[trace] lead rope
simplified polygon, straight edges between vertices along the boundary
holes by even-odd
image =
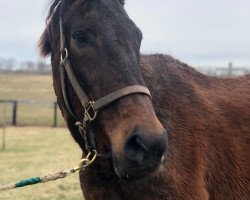
[[[92,165],[95,161],[97,157],[97,153],[94,149],[94,151],[88,153],[87,157],[81,160],[79,164],[75,167],[70,169],[65,170],[39,177],[35,177],[23,180],[14,184],[0,186],[0,191],[10,190],[13,189],[27,186],[32,185],[43,183],[46,183],[51,181],[55,181],[59,179],[63,179],[63,178],[67,177],[67,175],[74,173],[81,170],[85,170],[88,167]]]

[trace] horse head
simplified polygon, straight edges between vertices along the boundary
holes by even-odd
[[[124,9],[124,0],[54,0],[51,7],[47,22],[47,26],[41,38],[40,47],[43,56],[51,54],[52,65],[55,91],[58,99],[58,103],[65,119],[70,127],[75,122],[68,110],[63,98],[62,83],[62,78],[59,73],[60,63],[60,48],[61,40],[60,31],[63,32],[64,42],[67,47],[67,57],[70,62],[73,73],[81,88],[92,101],[97,100],[105,96],[128,86],[138,85],[146,87],[140,67],[140,49],[142,37],[141,31],[129,17]],[[159,121],[155,113],[150,97],[142,93],[134,93],[122,97],[112,102],[98,111],[98,115],[93,124],[92,128],[95,138],[98,151],[105,150],[112,150],[112,160],[115,171],[118,176],[125,179],[139,178],[144,177],[158,169],[167,146],[167,134],[165,129]],[[67,76],[65,80],[67,96],[73,112],[77,119],[83,119],[85,111]],[[73,130],[73,135],[79,144],[79,138]]]

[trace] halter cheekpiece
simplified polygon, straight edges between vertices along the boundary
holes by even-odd
[[[97,152],[95,148],[95,142],[93,132],[91,128],[93,122],[96,118],[98,114],[98,111],[107,106],[113,102],[123,97],[133,94],[143,94],[147,95],[151,98],[150,92],[147,88],[143,86],[137,85],[128,86],[116,91],[101,98],[95,101],[89,99],[87,95],[80,85],[75,76],[71,66],[69,58],[69,54],[66,43],[65,36],[63,30],[62,16],[60,10],[60,24],[59,22],[60,30],[60,51],[61,55],[60,68],[60,74],[61,84],[64,101],[68,111],[73,118],[77,121],[75,125],[79,126],[79,131],[83,138],[85,142],[85,147],[88,152]],[[79,120],[72,110],[66,90],[65,80],[66,76],[67,76],[81,104],[84,109],[84,118],[79,121]],[[111,156],[111,152],[104,154],[97,154],[98,156],[103,157],[107,157]],[[62,3],[60,0],[52,13],[55,13],[59,5],[61,5],[61,11],[62,9]]]

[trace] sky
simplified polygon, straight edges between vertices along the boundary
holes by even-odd
[[[169,54],[180,60],[189,64],[198,66],[219,65],[227,65],[229,61],[239,66],[250,66],[250,0],[153,0],[127,0],[125,8],[130,17],[142,31],[144,36],[141,53],[162,53]],[[37,47],[37,43],[45,25],[45,20],[48,8],[48,0],[0,0],[0,58],[14,58],[19,61],[31,60],[36,61],[40,59]]]

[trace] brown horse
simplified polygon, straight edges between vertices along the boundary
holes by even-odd
[[[80,173],[80,180],[85,200],[175,200],[179,199],[192,200],[222,199],[233,200],[249,200],[249,180],[250,104],[250,76],[223,79],[206,76],[197,72],[190,67],[167,55],[160,55],[140,56],[140,47],[142,36],[141,32],[125,13],[123,0],[53,0],[47,21],[47,26],[41,38],[40,44],[41,54],[45,56],[51,54],[54,86],[60,108],[72,135],[83,151],[84,157],[86,153],[85,142],[79,133],[72,112],[78,120],[84,118],[85,111],[68,76],[64,80],[60,74],[60,44],[67,46],[67,51],[62,52],[62,57],[68,59],[74,75],[81,88],[85,92],[89,99],[96,100],[118,90],[131,85],[139,85],[147,87],[151,93],[151,97],[142,93],[129,94],[110,103],[100,110],[92,126],[97,151],[101,153],[112,151],[112,156],[107,158],[101,157],[91,167]],[[62,83],[65,84],[68,102],[64,99]],[[69,106],[72,110],[70,114]]]

